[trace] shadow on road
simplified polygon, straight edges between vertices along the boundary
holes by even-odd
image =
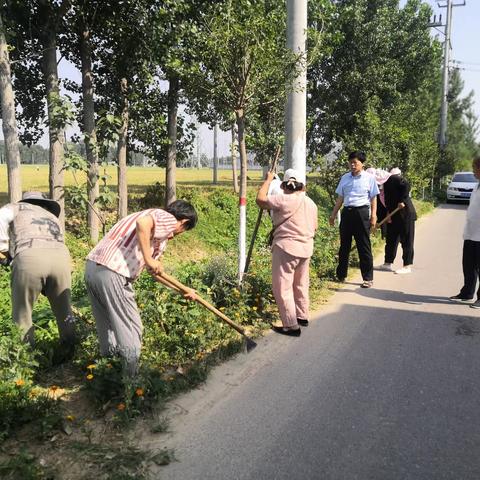
[[[453,304],[447,297],[430,295],[418,295],[392,290],[387,290],[374,288],[370,289],[363,289],[359,288],[357,293],[365,297],[378,299],[389,302],[396,302],[413,304],[417,305],[426,304]],[[465,305],[460,305],[464,308],[469,308]]]

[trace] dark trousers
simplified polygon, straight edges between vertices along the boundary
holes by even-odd
[[[413,221],[401,221],[393,222],[387,225],[385,252],[385,263],[393,263],[395,259],[399,242],[401,243],[403,253],[402,257],[404,266],[413,264],[414,252],[414,244],[415,222]]]
[[[459,293],[463,298],[467,298],[469,299],[474,297],[477,281],[480,277],[480,242],[468,240],[464,240],[463,249],[462,262],[464,278],[464,285]],[[477,300],[480,300],[480,285],[477,294]]]
[[[373,259],[370,240],[370,227],[369,206],[358,208],[344,207],[341,214],[340,231],[340,239],[339,262],[336,273],[338,278],[342,279],[347,276],[350,251],[351,249],[352,237],[355,238],[358,253],[360,261],[360,268],[363,280],[373,280]]]

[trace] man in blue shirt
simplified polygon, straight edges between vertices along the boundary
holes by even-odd
[[[357,247],[360,263],[360,268],[363,280],[362,287],[369,288],[373,286],[373,258],[370,240],[370,229],[376,225],[376,197],[380,193],[374,177],[362,169],[366,160],[365,152],[355,151],[348,155],[350,171],[342,176],[336,190],[338,197],[329,220],[329,224],[333,227],[337,213],[343,204],[340,226],[340,240],[339,261],[336,272],[339,280],[344,281],[348,272],[348,265],[352,239],[354,236]]]

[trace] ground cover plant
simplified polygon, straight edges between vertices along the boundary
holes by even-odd
[[[156,415],[162,403],[175,394],[203,382],[212,366],[245,348],[239,335],[196,303],[190,303],[144,274],[135,284],[136,296],[144,324],[144,341],[139,375],[133,382],[124,380],[118,359],[99,359],[97,337],[83,279],[84,259],[90,248],[81,218],[83,213],[71,205],[67,196],[67,241],[74,263],[72,298],[81,343],[71,364],[58,367],[53,365],[58,332],[47,301],[42,297],[35,307],[36,347],[32,350],[22,343],[10,315],[9,271],[0,270],[0,438],[3,450],[25,456],[23,478],[55,478],[55,469],[61,474],[63,465],[38,465],[28,450],[22,450],[25,437],[38,439],[38,446],[54,442],[62,452],[77,444],[77,450],[92,452],[105,435],[104,426],[101,434],[95,426],[107,423],[108,429],[121,436],[126,430],[121,428],[140,415]],[[246,327],[252,335],[260,335],[278,318],[270,286],[270,253],[265,241],[270,225],[269,217],[263,218],[249,272],[241,289],[237,286],[236,253],[238,215],[237,200],[230,188],[222,186],[186,185],[178,188],[177,196],[192,201],[198,211],[200,220],[197,227],[171,242],[165,254],[164,264],[168,272],[192,288],[236,322]],[[314,180],[309,183],[309,194],[319,207],[319,227],[312,264],[312,304],[317,304],[324,298],[325,286],[334,279],[339,232],[329,227],[327,221],[331,208],[327,193]],[[153,183],[130,196],[131,211],[163,204],[164,192],[162,184]],[[117,446],[110,451],[98,450],[92,455],[93,469],[106,469],[121,448]],[[252,232],[258,210],[253,206],[257,187],[253,185],[248,194],[248,231]],[[0,456],[0,468],[6,478],[16,478],[13,472],[22,472],[20,464]],[[174,455],[170,452],[148,452],[143,461],[169,461]],[[132,462],[123,466],[127,476],[144,472],[144,464]],[[157,423],[151,431],[164,431],[166,426]],[[115,221],[112,205],[110,224]],[[358,261],[353,254],[352,265]],[[375,243],[381,243],[378,235]]]

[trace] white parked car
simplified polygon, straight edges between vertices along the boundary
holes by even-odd
[[[472,172],[455,172],[454,175],[447,188],[447,202],[454,200],[460,200],[469,201],[472,191],[477,187],[478,181]]]

